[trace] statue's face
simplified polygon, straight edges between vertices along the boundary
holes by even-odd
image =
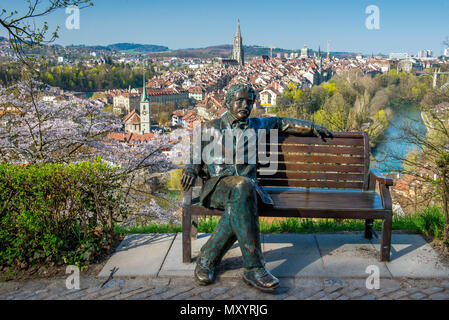
[[[231,106],[231,113],[238,119],[242,121],[246,120],[249,116],[251,112],[254,102],[255,99],[254,94],[243,91],[238,91],[235,95],[233,103]]]

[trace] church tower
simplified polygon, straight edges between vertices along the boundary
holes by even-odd
[[[150,103],[146,91],[145,74],[144,72],[143,79],[143,86],[141,99],[140,104],[140,117],[141,121],[140,125],[141,133],[149,133],[150,131]]]
[[[237,60],[239,65],[244,65],[244,54],[243,50],[242,39],[240,29],[240,20],[238,20],[237,31],[234,40],[233,48],[232,59]]]
[[[320,76],[322,73],[322,56],[320,46],[319,48],[319,54],[317,63],[319,68]]]

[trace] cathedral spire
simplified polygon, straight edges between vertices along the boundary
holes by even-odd
[[[233,48],[232,59],[236,60],[237,61],[239,65],[244,65],[244,57],[242,41],[241,33],[240,28],[240,19],[238,19],[237,29],[236,34],[234,38],[234,43]]]
[[[236,34],[237,37],[241,37],[240,26],[240,19],[238,19],[237,29]]]
[[[143,85],[142,94],[141,101],[148,101],[148,97],[146,91],[145,73],[145,72],[144,70],[143,77]]]

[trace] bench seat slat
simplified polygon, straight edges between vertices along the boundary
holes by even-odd
[[[293,163],[277,162],[277,170],[305,171],[326,172],[355,172],[362,173],[365,171],[365,167],[360,165],[341,165],[333,164],[335,165],[325,164],[313,164]],[[259,164],[260,170],[268,169],[270,166],[270,164]]]
[[[311,180],[279,179],[271,179],[259,178],[258,181],[261,186],[275,186],[298,187],[304,187],[327,188],[339,188],[358,189],[362,189],[363,185],[363,182],[349,181],[343,181],[315,180]]]
[[[338,156],[316,155],[297,154],[291,153],[278,153],[277,156],[279,162],[297,162],[295,163],[301,162],[318,163],[325,164],[323,163],[334,164],[364,164],[364,158],[362,157]],[[272,156],[276,156],[276,154],[272,154]]]
[[[349,146],[344,147],[324,145],[317,146],[313,145],[300,145],[286,144],[284,143],[271,148],[279,152],[283,152],[287,153],[292,152],[313,153],[324,154],[336,154],[340,155],[344,154],[357,155],[364,155],[364,149],[361,147],[347,147]],[[265,147],[265,151],[271,151],[269,147]]]
[[[363,136],[356,136],[349,138],[340,138],[326,139],[326,143],[322,140],[315,137],[302,137],[290,135],[291,136],[279,136],[278,141],[282,144],[300,144],[323,145],[330,145],[353,146],[363,146],[364,142]]]
[[[380,196],[374,192],[355,192],[333,191],[329,192],[317,191],[310,192],[306,191],[300,192],[289,192],[271,193],[271,196],[275,204],[273,208],[291,208],[314,209],[332,210],[336,208],[343,210],[350,209],[359,210],[370,209],[382,209],[382,202]]]
[[[272,171],[264,170],[259,172],[259,178],[265,178],[272,179],[270,178],[283,179],[307,179],[330,180],[355,180],[363,182],[364,176],[362,173],[340,173],[318,172],[309,172],[287,171],[280,171],[282,170]]]

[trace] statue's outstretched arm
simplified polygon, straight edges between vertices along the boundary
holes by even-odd
[[[321,137],[326,142],[325,138],[332,138],[332,133],[326,128],[322,126],[316,124],[311,121],[297,119],[285,117],[278,117],[278,128],[281,132],[301,136],[314,136]]]

